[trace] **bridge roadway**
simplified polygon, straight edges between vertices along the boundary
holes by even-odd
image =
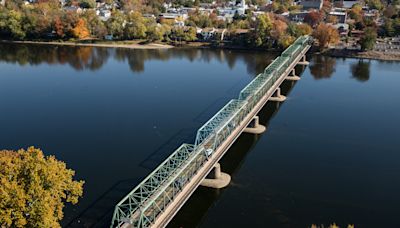
[[[194,145],[183,144],[175,151],[126,196],[115,206],[111,227],[165,227],[194,192],[199,185],[210,187],[221,188],[229,184],[230,176],[220,171],[219,161],[242,132],[258,134],[265,131],[265,127],[259,124],[257,114],[269,100],[279,102],[286,100],[284,96],[280,94],[280,85],[286,80],[300,80],[295,74],[295,66],[299,64],[307,65],[305,55],[311,46],[312,38],[308,36],[300,37],[278,57],[260,74],[241,91],[238,99],[233,99],[198,130]]]

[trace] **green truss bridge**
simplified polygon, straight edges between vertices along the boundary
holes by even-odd
[[[266,68],[263,73],[256,76],[240,93],[238,99],[233,99],[229,102],[199,129],[194,144],[183,144],[176,150],[115,206],[111,227],[165,227],[189,198],[199,185],[216,188],[222,188],[228,185],[230,181],[230,176],[222,172],[218,162],[242,132],[259,134],[265,131],[265,127],[259,124],[257,114],[268,101],[282,102],[287,98],[280,93],[280,86],[284,80],[300,80],[295,74],[294,67],[299,64],[308,65],[305,54],[311,46],[312,40],[311,36],[301,36]]]

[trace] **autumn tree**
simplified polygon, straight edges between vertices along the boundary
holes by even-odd
[[[333,26],[325,24],[326,23],[320,23],[315,30],[314,29],[313,35],[318,41],[320,48],[325,48],[329,46],[335,44],[339,42],[339,36],[338,32]]]
[[[280,20],[275,20],[273,23],[273,25],[271,33],[271,37],[275,39],[277,41],[286,34],[286,29],[287,31],[288,26],[284,21]]]
[[[301,24],[297,25],[299,33],[301,34],[299,35],[308,35],[312,34],[313,30],[312,30],[311,26],[310,26],[307,24]]]
[[[137,11],[141,11],[143,7],[143,5],[142,0],[120,0],[122,8],[125,12]]]
[[[63,208],[65,202],[76,204],[83,193],[83,181],[74,181],[73,178],[76,173],[72,170],[67,168],[65,163],[59,161],[53,156],[45,156],[41,150],[30,146],[27,150],[10,151],[4,150],[0,152],[0,227],[60,227],[59,221],[63,218]]]
[[[337,24],[338,22],[338,21],[337,17],[333,16],[334,15],[329,15],[328,17],[327,15],[326,22],[333,24]]]
[[[354,4],[350,10],[349,13],[350,18],[354,19],[354,20],[358,21],[362,20],[362,6],[359,4]]]
[[[81,19],[79,19],[77,23],[73,29],[72,30],[73,36],[79,39],[81,39],[88,38],[90,35],[90,33],[86,25],[86,24],[85,20]]]
[[[320,12],[316,11],[310,11],[304,18],[304,22],[308,24],[312,27],[316,27],[322,20],[323,19],[323,15]]]
[[[295,41],[295,37],[294,37],[290,35],[286,34],[287,35],[283,35],[278,41],[278,43],[283,49],[284,47],[284,49],[288,47]]]

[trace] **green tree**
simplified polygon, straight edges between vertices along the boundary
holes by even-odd
[[[383,10],[384,6],[380,0],[367,0],[366,2],[368,6],[369,6],[373,9],[376,9],[380,11]]]
[[[195,28],[191,27],[188,28],[176,27],[172,29],[171,34],[171,39],[175,40],[176,41],[193,41],[197,39],[196,35],[196,31]]]
[[[273,27],[272,22],[268,14],[263,14],[259,16],[258,15],[256,22],[256,24],[254,32],[254,41],[255,45],[259,47],[265,45],[268,41],[270,37],[272,28]]]
[[[383,27],[385,32],[386,37],[387,36],[393,37],[396,33],[394,26],[393,20],[391,19],[386,19]]]
[[[86,10],[82,15],[82,16],[86,21],[87,26],[90,31],[91,35],[98,38],[102,38],[107,34],[107,30],[103,22],[96,14],[95,10]]]
[[[120,12],[121,11],[115,10],[112,14],[110,19],[108,20],[107,21],[106,26],[109,34],[113,35],[113,37],[117,39],[121,39],[123,38],[124,30],[124,26],[126,22],[125,19],[125,15]]]
[[[360,40],[359,42],[362,50],[372,50],[375,44],[377,36],[377,33],[375,29],[370,27],[366,28],[363,36]]]
[[[95,8],[96,6],[96,1],[94,0],[79,0],[79,6],[83,8]]]
[[[146,33],[147,33],[147,39],[151,41],[155,41],[159,40],[162,41],[169,33],[170,35],[171,30],[170,26],[166,25],[155,24],[151,24],[153,25],[149,26]]]
[[[7,23],[6,27],[8,31],[12,38],[17,39],[21,39],[25,38],[26,34],[27,33],[23,30],[22,23],[23,17],[21,13],[17,11],[13,10],[10,10],[8,13],[7,18],[8,18],[6,23]]]
[[[66,168],[66,164],[58,160],[53,156],[44,156],[42,150],[31,147],[26,150],[22,149],[18,151],[10,151],[4,150],[0,152],[0,227],[60,227],[59,221],[63,218],[63,212],[64,202],[76,204],[83,193],[83,181],[73,181],[75,171]]]
[[[144,19],[141,13],[135,11],[128,14],[127,19],[126,25],[124,31],[125,38],[130,39],[138,39],[145,38],[147,29],[144,23]]]

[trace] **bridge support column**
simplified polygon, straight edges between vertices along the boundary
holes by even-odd
[[[310,62],[306,61],[306,55],[303,55],[302,60],[297,63],[300,65],[309,65],[309,63]]]
[[[294,67],[291,72],[291,75],[287,76],[286,79],[287,80],[293,81],[297,81],[300,80],[300,77],[296,75]]]
[[[229,174],[224,173],[221,171],[221,167],[219,163],[216,163],[215,165],[206,178],[202,181],[200,185],[205,187],[214,188],[218,189],[226,187],[230,182],[231,178]]]
[[[266,131],[266,127],[260,124],[259,123],[259,118],[258,116],[254,116],[253,119],[249,125],[242,131],[246,133],[256,134],[260,134]]]
[[[282,102],[286,100],[286,96],[282,95],[281,93],[281,89],[279,88],[278,87],[275,93],[275,96],[269,98],[270,101],[273,101]]]

